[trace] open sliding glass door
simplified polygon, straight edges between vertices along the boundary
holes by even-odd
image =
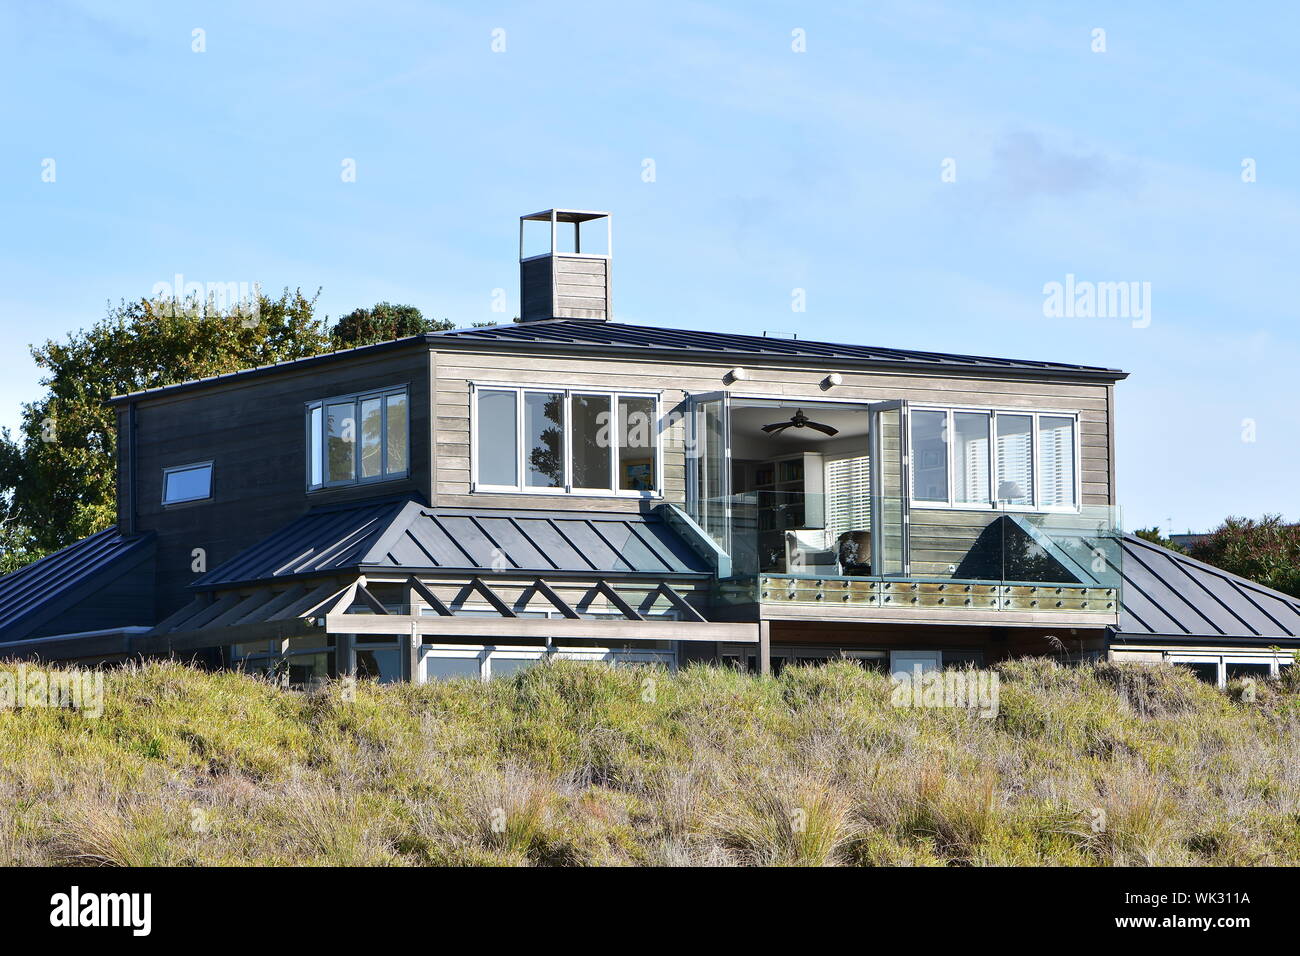
[[[697,523],[726,553],[730,554],[731,494],[730,403],[728,393],[719,391],[690,396],[690,445],[688,449],[688,511]]]
[[[910,576],[909,510],[910,496],[908,404],[905,400],[872,403],[869,407],[871,463],[870,472],[872,511],[872,565],[874,574],[886,576]]]

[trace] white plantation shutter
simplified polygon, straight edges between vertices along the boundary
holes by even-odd
[[[988,444],[986,440],[977,440],[968,444],[965,449],[965,464],[964,479],[962,491],[964,496],[960,501],[967,502],[987,502],[989,485],[988,476]]]
[[[998,414],[996,418],[997,436],[996,448],[997,464],[997,485],[996,496],[999,501],[1020,505],[1033,505],[1032,416],[1013,414]]]
[[[990,445],[989,441],[990,417],[988,413],[953,412],[953,420],[955,480],[954,501],[959,504],[987,504],[989,500]]]
[[[825,461],[826,517],[828,536],[831,541],[845,531],[870,530],[870,486],[869,457],[865,455],[832,459]]]
[[[1075,460],[1074,419],[1052,416],[1039,416],[1039,471],[1040,505],[1044,507],[1063,506],[1067,507],[1075,505]]]

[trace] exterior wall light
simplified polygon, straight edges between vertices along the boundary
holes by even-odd
[[[831,373],[822,380],[821,387],[824,391],[836,386],[842,384],[843,379],[841,374],[837,373]]]
[[[748,379],[749,375],[748,371],[742,367],[736,367],[727,372],[723,379],[727,383],[739,381],[744,381]]]

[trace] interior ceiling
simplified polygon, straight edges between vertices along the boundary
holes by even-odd
[[[779,438],[811,445],[831,440],[868,435],[869,419],[865,406],[828,405],[812,403],[786,403],[781,406],[737,407],[733,405],[731,423],[733,437],[740,434],[768,437],[761,431],[763,426],[776,422],[789,420],[796,410],[802,409],[810,419],[837,428],[840,432],[833,438],[810,428],[790,428],[783,431]]]

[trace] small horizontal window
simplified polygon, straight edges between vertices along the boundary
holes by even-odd
[[[164,469],[163,480],[163,504],[167,505],[211,499],[212,495],[212,462],[201,463]]]

